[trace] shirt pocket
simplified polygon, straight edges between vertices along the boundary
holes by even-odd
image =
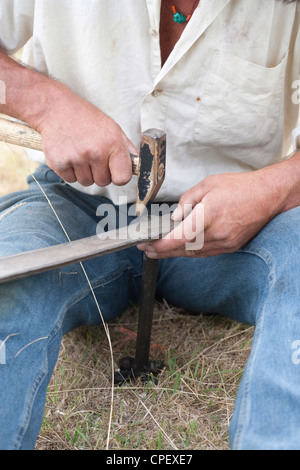
[[[270,68],[261,66],[226,52],[216,51],[208,74],[195,124],[195,138],[204,145],[225,147],[250,148],[267,145],[273,138],[277,130],[278,117],[282,100],[284,96],[284,81],[287,58],[287,53],[277,66]]]

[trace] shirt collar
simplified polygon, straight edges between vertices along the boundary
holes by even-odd
[[[155,80],[154,85],[155,87],[163,78],[167,74],[203,33],[231,0],[201,0],[199,4],[182,34],[180,38]],[[151,27],[159,31],[161,0],[146,0]]]

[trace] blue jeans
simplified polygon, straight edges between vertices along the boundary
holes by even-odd
[[[223,314],[241,322],[256,325],[252,348],[239,389],[234,413],[230,427],[230,445],[232,449],[300,449],[300,265],[299,260],[300,206],[275,218],[249,243],[236,253],[204,259],[178,258],[160,260],[157,288],[157,297],[166,299],[168,303],[196,312],[211,312]],[[99,313],[80,267],[76,264],[45,273],[0,285],[0,408],[0,449],[33,449],[42,421],[47,387],[59,353],[62,335],[79,326],[101,324]],[[31,178],[28,190],[0,198],[0,257],[19,252],[65,242],[65,236],[45,198],[35,182]],[[109,321],[122,313],[130,301],[136,302],[139,298],[142,266],[142,253],[134,247],[129,249],[90,260],[84,263],[105,319]],[[47,167],[41,166],[35,174],[62,220],[72,241],[95,234],[99,219],[96,215],[96,208],[108,199],[86,195],[71,188]]]

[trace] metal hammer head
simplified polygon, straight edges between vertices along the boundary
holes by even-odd
[[[142,133],[138,172],[136,207],[136,214],[141,215],[149,202],[153,201],[164,180],[165,176],[166,152],[166,135],[163,131],[156,129],[150,129]]]

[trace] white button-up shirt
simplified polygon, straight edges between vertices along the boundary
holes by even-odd
[[[291,132],[296,127],[299,112],[300,26],[300,3],[286,4],[279,0],[202,0],[162,68],[159,37],[160,19],[160,0],[0,0],[0,46],[10,53],[25,45],[24,60],[38,70],[59,80],[114,119],[138,148],[141,131],[154,127],[165,131],[167,135],[167,156],[166,179],[157,197],[158,200],[176,201],[182,193],[208,175],[216,173],[250,171],[275,163],[287,155],[291,144]],[[130,183],[123,187],[108,186],[102,189],[94,185],[86,189],[75,182],[75,187],[85,192],[105,195],[118,204],[120,194],[127,196],[129,201],[135,201],[136,181],[134,176]]]

